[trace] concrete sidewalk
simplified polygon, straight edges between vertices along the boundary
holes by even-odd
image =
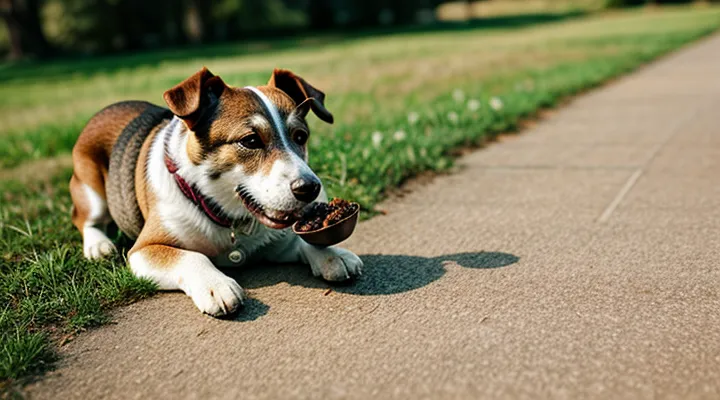
[[[535,128],[461,159],[461,172],[415,188],[411,194],[382,205],[389,212],[360,225],[348,247],[364,256],[367,274],[354,285],[333,288],[309,276],[308,268],[268,267],[239,271],[235,277],[254,297],[236,322],[203,317],[183,294],[164,294],[119,310],[115,324],[84,334],[64,348],[60,368],[27,389],[32,399],[94,398],[325,398],[383,399],[388,398],[720,398],[720,36],[714,36],[578,100]]]

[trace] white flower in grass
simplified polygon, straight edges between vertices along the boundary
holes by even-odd
[[[454,124],[457,124],[459,120],[459,116],[458,115],[455,111],[450,111],[447,116],[448,120]]]
[[[381,144],[383,140],[383,135],[380,131],[377,131],[373,132],[371,137],[373,146],[376,148],[380,147]]]
[[[475,99],[470,99],[467,104],[468,110],[473,111],[473,112],[479,110],[481,106],[481,102],[479,100]]]
[[[465,98],[465,94],[463,90],[459,89],[455,89],[452,94],[452,96],[455,101],[459,103],[463,102]]]
[[[406,137],[407,136],[405,131],[401,130],[397,130],[393,135],[393,138],[397,141],[403,141]]]
[[[410,112],[407,117],[408,121],[408,122],[410,125],[414,125],[419,121],[420,117],[420,115],[416,112]]]
[[[496,111],[498,111],[502,109],[504,105],[502,100],[500,98],[496,97],[492,97],[489,103],[492,109]]]
[[[407,149],[406,149],[409,161],[410,161],[414,163],[416,160],[415,152],[414,151],[412,147],[408,146]]]

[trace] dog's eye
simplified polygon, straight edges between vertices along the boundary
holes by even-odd
[[[303,145],[307,142],[308,138],[308,133],[305,131],[301,130],[297,130],[293,132],[292,137],[293,141],[302,146]]]
[[[264,147],[262,140],[258,134],[251,134],[242,138],[239,142],[240,145],[248,149],[260,149]]]

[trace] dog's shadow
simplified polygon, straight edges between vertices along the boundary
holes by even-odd
[[[517,262],[520,258],[511,254],[499,252],[467,252],[430,258],[402,255],[364,255],[360,256],[364,263],[363,276],[345,283],[332,283],[313,276],[308,265],[262,264],[256,266],[233,269],[222,269],[225,273],[237,280],[246,289],[255,289],[274,285],[284,282],[294,285],[312,288],[331,288],[337,292],[364,296],[397,294],[421,288],[441,278],[445,274],[447,263],[454,263],[464,268],[481,269],[490,269],[508,266]],[[256,319],[267,313],[269,306],[255,299],[250,299],[234,320],[247,321]]]

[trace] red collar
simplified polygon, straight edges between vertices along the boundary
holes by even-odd
[[[215,223],[223,227],[228,228],[232,226],[233,220],[226,215],[221,211],[219,206],[215,206],[213,201],[204,196],[201,192],[187,182],[177,173],[178,167],[168,153],[166,146],[164,160],[168,171],[174,178],[178,186],[187,199],[188,199],[203,211],[207,217]]]

